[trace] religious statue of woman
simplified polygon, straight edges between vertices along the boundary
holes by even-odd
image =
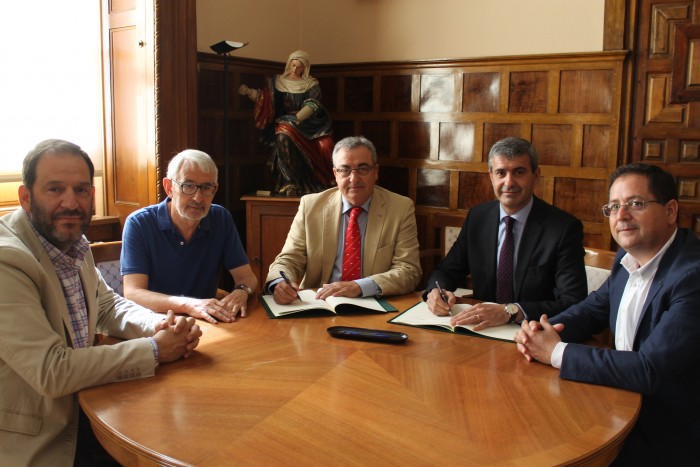
[[[239,93],[248,96],[255,104],[254,116],[256,128],[262,130],[262,141],[274,148],[268,164],[272,171],[275,182],[273,193],[288,196],[297,196],[321,191],[332,186],[334,180],[332,161],[333,142],[330,116],[321,103],[321,89],[317,80],[310,75],[310,61],[306,52],[299,50],[290,54],[283,74],[268,78],[264,89],[252,89],[245,85],[240,86]]]

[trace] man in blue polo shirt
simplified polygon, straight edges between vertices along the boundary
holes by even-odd
[[[150,309],[164,313],[170,310],[212,322],[233,322],[238,315],[245,316],[247,301],[257,287],[257,280],[252,270],[230,213],[224,207],[211,203],[217,188],[218,169],[209,155],[200,151],[188,149],[178,154],[170,161],[163,185],[168,198],[158,204],[137,210],[128,217],[124,225],[121,261],[125,297]],[[220,300],[215,298],[219,276],[220,266],[229,271],[236,287],[230,294]]]

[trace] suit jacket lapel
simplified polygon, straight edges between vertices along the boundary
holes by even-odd
[[[323,253],[322,275],[321,276],[323,281],[327,281],[331,276],[335,262],[339,239],[340,217],[342,206],[342,199],[339,189],[334,195],[329,198],[328,202],[323,209],[323,223],[322,227],[323,231],[321,248]]]
[[[525,224],[521,237],[518,252],[516,269],[514,275],[514,296],[516,300],[520,295],[520,288],[522,287],[527,270],[527,266],[532,263],[531,258],[536,250],[537,243],[542,240],[543,230],[543,215],[542,206],[537,198],[533,197],[533,205]]]
[[[486,258],[485,264],[478,266],[484,268],[487,288],[485,296],[496,296],[496,289],[497,259],[498,245],[498,231],[500,219],[499,216],[500,212],[499,203],[496,201],[492,203],[491,208],[482,219],[483,225],[478,227],[481,231],[481,240],[479,243],[484,249],[484,255],[480,254],[473,256],[479,258]],[[472,275],[479,274],[479,271],[472,271]],[[475,253],[469,252],[470,256]]]
[[[384,229],[383,228],[386,217],[386,213],[387,207],[386,202],[380,191],[374,188],[368,216],[367,226],[364,239],[363,252],[363,259],[362,276],[368,276],[373,274],[374,261],[376,256],[375,254],[379,245],[379,240]]]
[[[610,320],[609,325],[613,336],[615,336],[617,319],[622,296],[628,280],[629,279],[629,275],[626,269],[617,263],[614,267],[616,267],[620,269],[619,273],[615,274],[615,271],[612,272],[613,278],[610,284],[609,292],[610,302]],[[616,262],[619,263],[620,256],[616,256]]]
[[[61,283],[55,271],[55,268],[49,256],[40,240],[36,235],[21,209],[11,215],[16,216],[16,228],[19,232],[24,243],[34,255],[47,273],[51,286],[51,292],[54,297],[54,303],[60,303],[60,315],[71,342],[75,342],[76,337],[72,325]]]
[[[678,257],[678,253],[674,251],[681,248],[685,242],[685,238],[679,229],[674,240],[660,261],[645,301],[640,319],[640,326],[637,328],[641,328],[641,323],[646,320],[652,319],[657,320],[652,316],[648,316],[652,309],[651,305],[652,301],[662,288],[666,280],[666,278],[672,266],[672,262]],[[638,349],[639,332],[635,336],[634,348]]]

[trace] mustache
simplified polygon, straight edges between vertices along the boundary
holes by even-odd
[[[52,219],[56,219],[64,217],[85,217],[87,213],[83,210],[79,209],[75,209],[73,210],[65,210],[53,213],[51,217]]]

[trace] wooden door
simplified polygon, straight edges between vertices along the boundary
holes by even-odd
[[[105,148],[106,160],[105,169],[107,212],[111,215],[118,215],[122,224],[127,216],[136,209],[157,202],[157,185],[155,165],[155,105],[153,0],[102,0],[104,29],[103,50],[105,73]]]
[[[680,198],[680,226],[691,228],[700,234],[700,0],[641,0],[636,34],[634,100],[632,119],[631,160],[656,164],[671,172],[676,177]]]

